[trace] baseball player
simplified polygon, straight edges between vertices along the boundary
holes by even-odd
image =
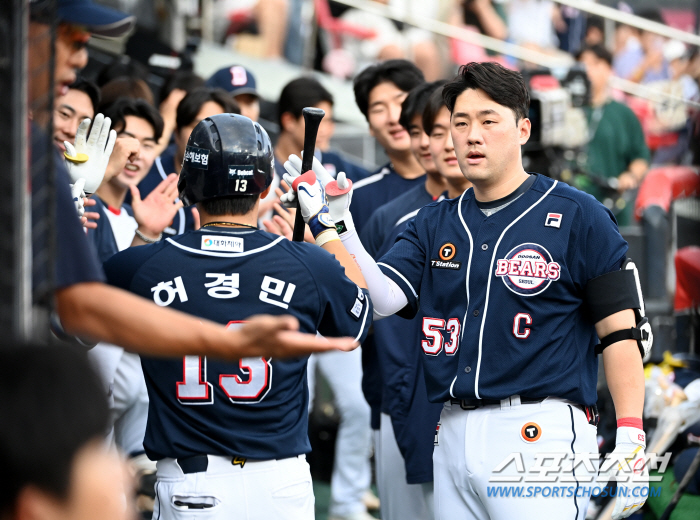
[[[610,212],[590,196],[553,180],[523,171],[520,149],[530,136],[529,96],[521,75],[493,63],[463,65],[458,76],[443,88],[444,101],[451,113],[450,128],[459,167],[473,186],[458,198],[431,204],[422,209],[378,265],[367,255],[352,229],[349,193],[330,198],[331,219],[339,223],[343,243],[356,258],[370,287],[377,318],[401,311],[403,315],[423,314],[421,344],[405,348],[421,348],[429,400],[444,403],[434,452],[435,516],[439,519],[584,518],[590,495],[612,473],[619,472],[613,519],[627,517],[642,506],[648,493],[648,475],[644,460],[645,437],[641,420],[644,396],[642,358],[651,346],[651,330],[645,317],[636,269],[626,261],[627,247]],[[594,483],[598,466],[586,455],[597,454],[596,431],[597,352],[601,351],[618,421],[616,449],[602,467],[603,478]],[[556,484],[542,478],[542,454],[560,454]],[[507,497],[492,488],[494,476],[514,482]]]
[[[236,328],[255,312],[294,315],[304,330],[330,336],[351,335],[361,342],[371,322],[371,306],[361,273],[339,241],[336,232],[323,224],[328,209],[319,183],[301,184],[306,207],[315,209],[305,216],[324,251],[311,245],[295,243],[256,229],[259,198],[268,194],[273,171],[272,145],[264,129],[249,119],[235,114],[220,114],[202,120],[190,134],[179,182],[180,197],[186,205],[197,204],[202,224],[201,229],[148,246],[128,249],[114,256],[104,266],[109,282],[157,303]],[[155,518],[178,519],[201,513],[209,518],[288,519],[313,519],[314,501],[309,469],[304,456],[310,449],[307,433],[307,411],[306,356],[285,361],[267,358],[246,358],[235,364],[194,356],[175,359],[141,357],[150,403],[144,447],[148,456],[157,463]]]

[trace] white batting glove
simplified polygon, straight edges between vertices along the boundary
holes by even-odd
[[[354,231],[354,224],[349,210],[352,198],[352,182],[346,178],[345,172],[339,172],[335,180],[328,172],[318,159],[314,157],[312,165],[312,169],[323,186],[326,194],[331,219],[337,224],[338,235],[342,238]],[[284,163],[284,167],[290,176],[294,178],[300,175],[302,159],[295,155],[290,155],[288,161]],[[296,200],[295,194],[290,190],[287,197],[290,201],[290,205],[284,204],[288,207],[292,207]]]
[[[116,139],[116,132],[110,129],[111,122],[110,118],[106,118],[101,114],[97,114],[88,138],[90,123],[89,117],[82,121],[78,128],[74,145],[64,140],[66,149],[64,153],[66,165],[71,178],[74,183],[79,179],[85,179],[84,191],[88,194],[94,193],[102,182]]]
[[[611,477],[615,477],[617,481],[617,493],[615,505],[612,515],[613,520],[624,518],[628,517],[642,507],[648,495],[649,479],[645,453],[646,437],[643,430],[632,427],[617,427],[616,447],[602,466],[597,481],[600,485],[607,483]]]
[[[284,174],[284,180],[291,186],[291,190],[296,192],[302,217],[308,225],[317,245],[321,246],[330,241],[339,239],[334,223],[330,216],[325,192],[322,185],[316,178],[314,172],[306,172],[306,175],[301,176],[288,173]]]
[[[83,216],[85,211],[84,206],[84,199],[86,196],[83,188],[85,184],[85,179],[76,179],[75,184],[71,184],[71,191],[74,203],[79,217]]]

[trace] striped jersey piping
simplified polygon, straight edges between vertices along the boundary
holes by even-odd
[[[546,198],[549,194],[557,185],[559,181],[555,181],[553,185],[534,203],[529,207],[507,226],[502,232],[494,248],[488,274],[486,295],[479,336],[478,351],[478,356],[475,380],[475,385],[474,389],[476,398],[480,398],[478,386],[479,382],[481,360],[482,356],[482,349],[484,328],[486,321],[488,309],[493,268],[494,263],[501,240],[509,229]]]
[[[178,208],[179,221],[178,234],[183,234],[185,230],[185,214],[183,208]],[[158,171],[161,177],[165,180],[167,176],[162,165],[160,156],[155,159]],[[178,197],[175,202],[179,202],[180,200]]]
[[[391,270],[392,271],[404,281],[411,290],[414,296],[414,297],[418,298],[418,296],[416,292],[412,286],[408,281],[401,273],[391,266],[385,263],[381,262],[377,263],[378,266],[383,266]]]
[[[354,189],[358,189],[367,185],[380,181],[382,178],[391,173],[391,171],[388,167],[384,167],[381,171],[375,174],[360,180],[354,183]]]

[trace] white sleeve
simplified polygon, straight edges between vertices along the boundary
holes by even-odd
[[[355,231],[343,235],[341,239],[348,252],[353,255],[362,272],[368,287],[374,310],[374,319],[378,320],[391,315],[404,308],[408,303],[408,299],[399,286],[392,280],[384,275],[374,260],[365,250]]]

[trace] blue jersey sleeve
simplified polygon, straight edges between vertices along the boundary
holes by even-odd
[[[576,237],[572,237],[572,244],[578,244],[577,248],[569,248],[569,263],[573,281],[580,290],[584,289],[589,280],[610,272],[620,269],[625,260],[628,247],[627,242],[622,238],[613,214],[609,210],[590,195],[585,195],[581,203],[581,213]]]
[[[368,290],[360,288],[345,275],[344,269],[336,259],[331,254],[320,248],[315,248],[308,252],[304,264],[309,270],[315,283],[319,298],[320,312],[320,320],[316,328],[321,335],[331,337],[348,336],[353,337],[360,342],[364,340],[371,324],[372,316],[372,308]]]
[[[421,211],[417,217],[409,222],[405,230],[397,238],[395,243],[387,253],[379,260],[378,265],[384,274],[393,280],[403,291],[408,301],[408,308],[400,316],[410,318],[415,314],[419,307],[419,298],[420,288],[426,264],[426,252],[421,233]]]

